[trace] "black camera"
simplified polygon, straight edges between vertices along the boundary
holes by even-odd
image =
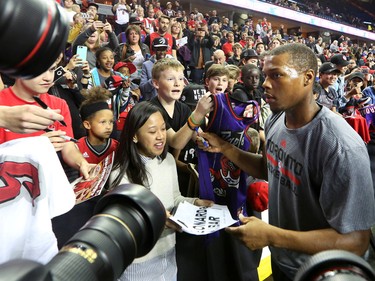
[[[0,281],[14,281],[29,280],[36,281],[75,281],[116,280],[134,259],[145,255],[151,250],[159,238],[165,226],[166,216],[164,207],[158,198],[150,191],[142,186],[134,184],[125,184],[117,187],[100,199],[95,209],[95,215],[69,240],[55,257],[46,265],[26,260],[16,260],[0,265]]]
[[[301,266],[296,275],[294,281],[367,281],[375,280],[375,273],[371,266],[362,258],[350,252],[342,250],[327,250],[312,256]]]
[[[1,45],[0,60],[0,71],[12,77],[16,77],[30,78],[35,77],[47,70],[58,57],[64,49],[69,31],[69,27],[67,17],[56,2],[51,0],[30,0],[26,1],[22,0],[0,0],[0,41]]]

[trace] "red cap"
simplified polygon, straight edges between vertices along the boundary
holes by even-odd
[[[129,70],[130,74],[134,73],[136,70],[136,68],[134,64],[130,62],[119,62],[114,66],[114,70],[117,71],[118,71],[119,68],[123,67],[127,67]]]
[[[247,202],[249,203],[253,210],[260,212],[264,211],[264,210],[268,209],[268,182],[261,180],[256,180],[256,181],[249,184],[247,192]]]

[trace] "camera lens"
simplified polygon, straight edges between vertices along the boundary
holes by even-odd
[[[0,71],[14,77],[32,78],[38,76],[49,68],[58,57],[63,50],[65,45],[69,29],[68,22],[66,16],[60,9],[55,1],[49,0],[12,0],[10,1],[0,0],[0,41],[2,48],[0,55]],[[17,48],[13,45],[17,43]]]
[[[119,277],[126,268],[136,257],[140,257],[148,253],[153,247],[164,229],[166,217],[165,210],[159,199],[145,187],[133,184],[120,185],[100,199],[96,207],[94,216],[73,236],[47,266],[52,273],[54,281],[59,280],[79,281],[108,280],[114,280]]]
[[[375,273],[371,266],[362,258],[350,252],[342,250],[327,250],[319,253],[311,257],[301,266],[296,275],[294,281],[312,281],[316,280],[323,281],[356,281],[375,280]]]

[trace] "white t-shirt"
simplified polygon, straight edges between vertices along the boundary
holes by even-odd
[[[70,210],[75,205],[75,196],[61,165],[53,146],[47,137],[29,137],[6,142],[0,146],[0,220],[0,264],[13,259],[30,259],[44,264],[50,261],[58,252],[57,241],[52,229],[51,219]]]
[[[129,22],[129,14],[127,10],[126,5],[122,4],[119,4],[116,11],[116,18],[115,22],[120,25],[125,24]]]

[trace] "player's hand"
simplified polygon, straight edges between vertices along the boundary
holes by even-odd
[[[210,200],[201,199],[197,199],[194,201],[194,205],[197,206],[208,207],[212,207],[214,204],[214,202]]]
[[[268,239],[268,233],[273,230],[274,227],[259,219],[255,217],[245,217],[240,213],[239,218],[243,225],[234,227],[229,227],[225,228],[225,231],[231,234],[240,240],[247,247],[252,250],[262,249],[263,248],[270,245],[270,241]]]
[[[204,138],[208,144],[208,147],[207,145],[200,148],[206,151],[214,153],[221,153],[224,147],[230,144],[215,134],[214,133],[200,132],[199,135],[200,136]]]

